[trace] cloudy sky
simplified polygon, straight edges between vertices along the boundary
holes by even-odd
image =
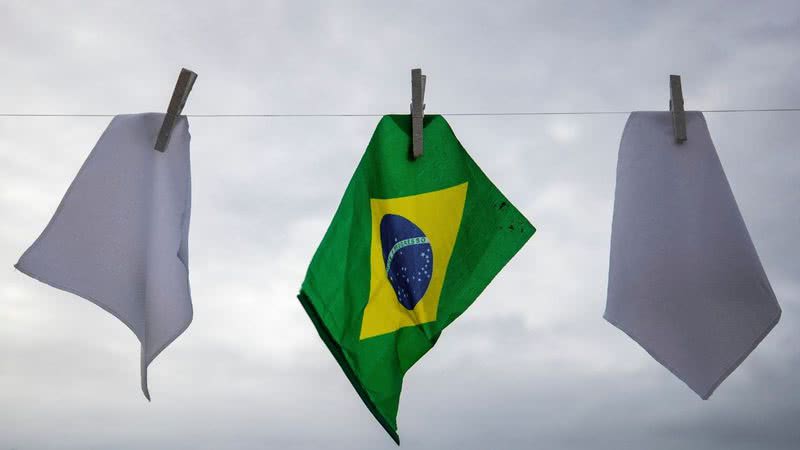
[[[0,113],[126,113],[164,110],[181,66],[200,74],[185,113],[407,113],[410,96],[410,68],[422,67],[428,76],[428,113],[513,111],[666,110],[669,73],[682,74],[687,109],[800,106],[800,2],[776,2],[562,2],[388,2],[102,1],[82,3],[4,0],[0,5]],[[248,449],[390,449],[396,446],[368,412],[319,338],[294,295],[378,118],[191,118],[193,195],[190,264],[195,317],[191,327],[156,359],[150,370],[151,404],[139,391],[139,341],[122,323],[91,303],[32,280],[12,267],[46,224],[109,118],[1,118],[0,134],[0,449],[217,448]],[[397,422],[404,449],[546,448],[551,449],[794,449],[800,441],[800,281],[798,113],[707,114],[710,130],[746,223],[784,313],[779,325],[708,401],[703,401],[621,332],[603,320],[617,148],[626,116],[449,117],[449,122],[470,154],[539,231],[466,313],[445,331],[435,348],[407,374]]]

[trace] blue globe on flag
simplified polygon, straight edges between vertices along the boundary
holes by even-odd
[[[420,228],[408,219],[399,215],[387,214],[381,218],[380,227],[380,234],[383,256],[387,275],[400,303],[408,310],[412,310],[425,294],[431,281],[433,265],[433,256],[429,239]]]

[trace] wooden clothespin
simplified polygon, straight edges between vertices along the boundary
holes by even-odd
[[[680,144],[687,140],[686,129],[686,121],[684,107],[684,101],[682,93],[681,79],[679,75],[670,75],[670,110],[672,113],[672,120],[675,139],[676,143]]]
[[[416,68],[411,70],[412,100],[410,110],[411,110],[412,130],[412,158],[415,159],[423,155],[423,124],[425,104],[424,101],[426,81],[426,76],[422,72],[420,68]]]
[[[171,135],[174,126],[183,109],[189,94],[197,77],[196,73],[187,69],[182,68],[177,81],[155,145],[155,150],[163,152],[165,151]]]

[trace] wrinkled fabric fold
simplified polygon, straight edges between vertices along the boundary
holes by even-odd
[[[604,317],[641,345],[650,355],[683,381],[703,399],[707,399],[724,379],[747,357],[778,322],[781,311],[743,220],[715,149],[704,118],[700,112],[686,112],[688,141],[675,144],[670,112],[633,112],[629,118],[620,144],[611,241],[607,305]]]
[[[114,315],[132,330],[141,343],[141,387],[145,397],[150,398],[147,379],[147,368],[157,355],[188,327],[192,319],[192,308],[188,274],[188,235],[191,203],[190,166],[188,120],[182,116],[175,125],[168,147],[164,153],[153,150],[153,145],[163,120],[163,114],[148,113],[116,116],[100,138],[71,185],[50,222],[36,241],[22,256],[16,266],[18,270],[44,283],[87,299]]]

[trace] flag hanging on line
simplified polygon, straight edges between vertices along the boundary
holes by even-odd
[[[335,216],[312,260],[298,297],[327,346],[370,411],[398,444],[396,419],[403,376],[408,369],[434,345],[443,330],[468,308],[489,283],[535,232],[535,228],[496,188],[466,152],[443,117],[426,115],[424,125],[425,155],[412,162],[409,157],[411,122],[409,116],[393,115],[382,118],[346,190]]]

